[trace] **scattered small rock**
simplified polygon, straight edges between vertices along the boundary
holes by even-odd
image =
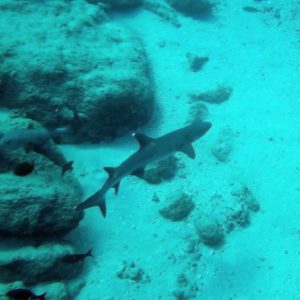
[[[230,87],[223,86],[219,86],[217,89],[202,93],[195,94],[191,94],[190,97],[192,101],[201,101],[206,102],[212,104],[220,104],[228,100],[230,97],[233,91],[234,90]]]
[[[224,234],[222,226],[217,222],[214,218],[206,216],[203,215],[201,218],[196,221],[195,220],[195,225],[196,231],[200,239],[204,244],[208,246],[215,247],[221,245],[224,240]]]
[[[128,279],[133,281],[137,283],[146,283],[151,281],[150,277],[147,275],[145,273],[143,269],[136,266],[137,265],[133,262],[129,263],[127,261],[123,261],[122,265],[120,269],[116,274],[119,279]]]
[[[241,183],[237,182],[236,182],[231,194],[247,207],[250,210],[254,212],[258,212],[260,210],[260,206],[257,200],[249,188],[245,185]]]
[[[191,196],[181,192],[181,193],[175,196],[176,197],[173,196],[168,199],[169,203],[168,205],[163,208],[159,210],[159,213],[165,218],[175,222],[176,221],[180,221],[186,219],[190,214],[195,207],[195,205],[193,201]]]
[[[207,56],[203,57],[201,57],[197,55],[190,53],[189,53],[185,56],[187,57],[190,69],[193,72],[197,72],[201,70],[205,64],[206,63],[210,60],[209,59]]]
[[[189,115],[187,123],[189,124],[199,120],[204,121],[207,117],[209,112],[207,106],[200,102],[194,102],[190,107],[189,111]]]
[[[143,175],[143,179],[147,182],[151,184],[158,184],[164,181],[166,181],[170,180],[175,177],[177,171],[179,167],[179,163],[177,158],[173,156],[171,156],[167,158],[158,162],[151,167],[146,169]]]
[[[234,134],[232,130],[228,128],[221,130],[218,136],[217,140],[215,144],[212,148],[212,154],[216,157],[218,161],[223,162],[227,162],[232,151],[233,145],[233,140]]]

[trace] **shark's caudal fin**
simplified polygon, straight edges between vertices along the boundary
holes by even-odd
[[[91,207],[95,206],[99,206],[101,212],[104,218],[106,217],[106,201],[103,195],[102,196],[102,192],[99,191],[94,194],[81,203],[76,207],[76,210],[82,210]]]

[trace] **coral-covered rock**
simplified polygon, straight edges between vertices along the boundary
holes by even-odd
[[[216,88],[216,89],[205,92],[191,94],[191,100],[194,101],[201,101],[206,102],[212,104],[220,104],[228,100],[230,97],[233,91],[234,90],[230,87],[224,86],[220,86]]]
[[[0,249],[0,282],[8,282],[21,281],[26,285],[31,285],[43,282],[53,281],[66,280],[76,277],[81,271],[83,266],[82,262],[74,264],[65,264],[62,260],[63,255],[73,254],[75,251],[71,245],[65,244],[58,244],[52,243],[50,244],[46,244],[39,247],[34,247],[28,246],[5,249]]]
[[[169,198],[168,200],[169,204],[159,210],[160,213],[163,217],[172,221],[180,221],[186,219],[194,208],[195,208],[195,205],[193,201],[191,196],[182,192],[178,194]]]
[[[223,230],[221,226],[216,220],[211,217],[207,216],[202,216],[201,218],[196,221],[195,225],[197,233],[201,241],[205,244],[209,246],[217,246],[221,244],[223,242],[224,238],[224,234]]]
[[[33,152],[28,152],[21,148],[11,151],[1,153],[0,162],[0,234],[28,236],[33,235],[44,235],[64,234],[75,228],[83,216],[83,212],[77,211],[73,208],[81,202],[82,190],[80,185],[71,172],[67,172],[63,177],[61,168],[57,163],[64,163],[66,160],[53,141],[48,141],[49,153],[43,155]],[[29,124],[36,126],[38,129],[39,124],[28,119],[16,118],[7,118],[4,122],[0,124],[0,131],[5,132],[14,128],[25,128]],[[25,161],[30,162],[34,165],[34,171],[26,176],[16,176],[12,171],[14,165]]]
[[[91,5],[82,1],[65,2],[61,1],[49,1],[46,6],[41,2],[34,1],[12,6],[7,6],[5,10],[1,11],[1,19],[4,24],[10,25],[0,27],[0,32],[3,42],[0,47],[1,66],[0,71],[2,82],[0,89],[0,104],[9,108],[19,109],[20,114],[36,120],[48,128],[70,125],[74,134],[71,141],[88,141],[97,142],[118,136],[147,123],[152,114],[153,104],[153,95],[152,84],[149,73],[149,64],[141,40],[128,29],[113,22],[108,22],[108,18],[99,5]]]
[[[74,207],[81,201],[82,191],[78,182],[74,179],[72,175],[66,175],[63,179],[58,169],[57,172],[51,163],[44,162],[45,166],[48,165],[48,171],[40,171],[25,177],[17,177],[10,173],[0,174],[0,233],[7,235],[20,235],[24,236],[37,235],[45,235],[64,234],[75,228],[83,217],[83,213],[75,210]]]
[[[142,177],[145,181],[151,184],[158,184],[164,181],[170,180],[175,177],[176,174],[179,167],[179,163],[177,158],[173,156],[171,156],[167,158],[156,163],[152,166],[146,169]]]
[[[224,128],[226,129],[221,130],[215,143],[215,144],[212,148],[212,154],[215,156],[218,161],[222,162],[226,162],[228,161],[233,148],[233,140],[235,136],[235,133],[229,128]]]

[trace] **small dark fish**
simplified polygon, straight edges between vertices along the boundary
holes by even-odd
[[[62,257],[62,262],[67,264],[71,264],[76,263],[83,261],[86,257],[93,257],[92,250],[91,248],[90,250],[85,253],[81,254],[68,254]]]
[[[13,168],[13,174],[17,176],[26,176],[33,172],[35,165],[34,167],[34,163],[26,162],[24,162],[17,165]]]
[[[27,289],[24,289],[20,288],[18,289],[13,289],[7,292],[6,295],[9,299],[14,300],[32,300],[37,299],[42,300],[46,299],[46,292],[40,295],[37,295],[33,293],[33,292]]]

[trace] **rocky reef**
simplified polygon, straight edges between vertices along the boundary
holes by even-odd
[[[77,254],[78,250],[70,242],[62,241],[65,235],[76,228],[83,217],[83,212],[77,211],[73,208],[81,201],[82,193],[81,186],[70,170],[63,175],[60,167],[52,161],[61,162],[67,161],[53,141],[48,141],[49,151],[46,155],[27,150],[22,147],[18,147],[14,150],[6,151],[1,151],[0,178],[1,182],[0,189],[0,233],[1,237],[0,250],[0,298],[11,287],[35,287],[42,284],[47,290],[49,285],[52,291],[48,294],[47,299],[70,299],[68,295],[72,294],[72,284],[68,288],[69,283],[78,277],[82,271],[83,261],[72,264],[64,263],[63,258],[67,255]],[[12,115],[0,124],[0,132],[4,133],[10,130],[25,129],[29,127],[42,128],[41,124],[29,119],[17,118]],[[24,161],[30,161],[34,166],[34,171],[26,175],[18,176],[13,171],[14,166]],[[62,297],[52,297],[57,291],[58,285]]]
[[[134,129],[146,124],[151,117],[154,103],[150,68],[144,48],[140,38],[128,29],[109,20],[101,5],[91,5],[83,1],[50,1],[45,5],[39,2],[23,2],[21,6],[11,0],[11,6],[0,3],[1,17],[3,22],[12,26],[0,28],[1,37],[7,42],[1,44],[0,49],[1,98],[0,105],[17,110],[20,115],[36,120],[48,128],[53,128],[57,126],[69,126],[73,128],[72,142],[81,142],[86,141],[97,142],[123,135]]]

